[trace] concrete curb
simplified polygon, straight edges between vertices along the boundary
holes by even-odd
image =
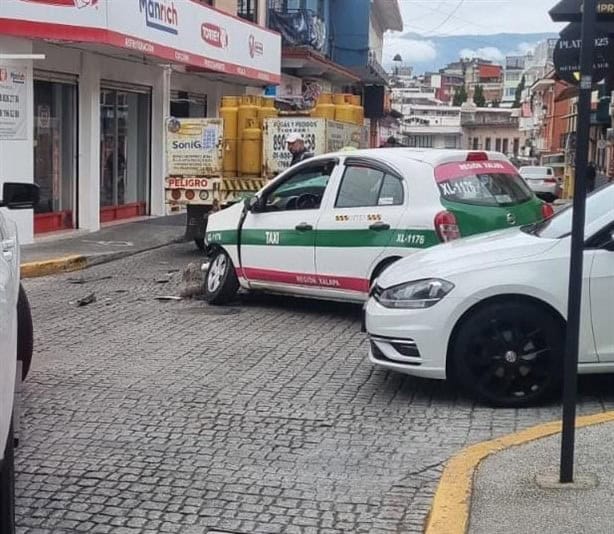
[[[475,444],[464,449],[450,459],[447,463],[439,483],[424,529],[425,534],[466,534],[469,525],[470,509],[474,476],[480,462],[492,454],[506,449],[556,434],[561,432],[561,420],[543,424],[512,434],[496,439]],[[576,428],[590,426],[614,421],[614,411],[579,417],[576,421]]]
[[[69,272],[84,269],[87,265],[87,257],[80,255],[72,255],[49,260],[22,263],[20,267],[22,279],[40,277],[65,272]]]
[[[113,252],[105,254],[83,255],[72,255],[48,260],[22,263],[21,266],[21,279],[40,277],[81,270],[97,265],[103,264],[160,248],[173,244],[184,242],[185,238],[181,237],[172,240],[166,243],[158,244],[142,249],[137,250]]]

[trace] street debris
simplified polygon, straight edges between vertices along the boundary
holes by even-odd
[[[178,296],[166,295],[155,296],[155,300],[162,301],[179,301],[183,300],[183,298]]]
[[[88,295],[87,296],[77,300],[76,303],[77,306],[80,307],[86,306],[95,302],[96,302],[96,297],[95,293],[92,293]]]
[[[86,277],[72,278],[67,279],[67,282],[71,284],[78,285],[95,282],[111,279],[112,279],[112,276],[100,276],[102,277],[84,278]]]
[[[180,293],[181,296],[187,298],[195,297],[203,294],[204,288],[204,281],[200,266],[196,263],[189,263],[182,272],[182,278],[183,286]]]

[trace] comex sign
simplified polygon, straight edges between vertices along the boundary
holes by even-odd
[[[139,0],[139,8],[141,13],[145,12],[146,25],[151,28],[168,33],[178,35],[178,13],[173,2],[168,3],[164,1],[148,0]]]

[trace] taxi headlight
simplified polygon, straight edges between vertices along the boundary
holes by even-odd
[[[433,306],[446,296],[455,286],[446,280],[436,279],[426,279],[417,281],[409,282],[391,287],[387,289],[382,289],[374,295],[375,299],[382,305],[389,308],[414,309],[425,309]]]

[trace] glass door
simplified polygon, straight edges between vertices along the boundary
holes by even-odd
[[[67,83],[59,83],[51,81],[34,80],[34,180],[40,189],[40,200],[35,209],[34,220],[34,233],[41,233],[73,228],[75,224],[75,206],[77,138],[76,111],[76,85]]]
[[[101,149],[100,196],[101,222],[105,222],[144,215],[148,213],[148,207],[150,176],[150,94],[110,89],[101,89]]]

